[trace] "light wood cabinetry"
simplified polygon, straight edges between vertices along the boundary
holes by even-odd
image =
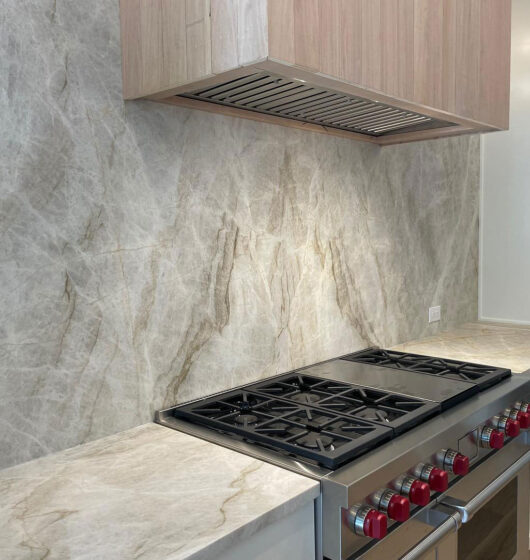
[[[169,103],[211,110],[333,134],[347,135],[379,144],[385,144],[476,131],[506,130],[509,118],[510,0],[148,0],[120,0],[123,60],[123,92],[126,99],[146,97]],[[308,122],[254,109],[250,111],[223,101],[214,103],[182,96],[203,88],[259,72],[267,72],[279,77],[300,80],[333,93],[339,93],[390,105],[381,115],[394,115],[393,108],[421,114],[437,121],[429,128],[410,117],[413,126],[369,134],[359,130],[348,131],[329,123]]]

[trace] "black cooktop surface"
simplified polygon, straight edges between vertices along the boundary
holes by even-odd
[[[281,375],[207,398],[172,408],[164,412],[267,448],[333,469],[449,408],[510,375],[510,370],[379,349],[369,349],[364,351]]]
[[[190,421],[209,426],[220,431],[242,437],[247,440],[309,460],[329,468],[335,468],[392,437],[392,430],[388,427],[369,422],[361,418],[352,417],[302,404],[296,401],[282,400],[245,390],[235,390],[193,403],[177,407],[173,411],[173,415]]]
[[[399,433],[438,413],[440,409],[439,403],[354,384],[305,375],[303,372],[283,375],[272,380],[252,385],[252,389],[259,393],[281,398],[293,402],[302,403],[350,417],[365,420],[380,425],[392,428],[395,433]]]

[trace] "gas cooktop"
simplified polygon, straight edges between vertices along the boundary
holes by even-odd
[[[171,416],[221,432],[230,436],[325,468],[334,469],[370,450],[511,375],[510,370],[372,348],[364,351],[291,372],[159,412],[159,417]]]

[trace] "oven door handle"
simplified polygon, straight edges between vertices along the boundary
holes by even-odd
[[[413,548],[400,558],[400,560],[415,560],[419,559],[434,548],[441,540],[449,534],[458,531],[461,524],[460,514],[455,510],[447,515],[444,515],[445,520],[437,526],[435,530],[430,533]],[[426,514],[430,515],[439,513],[432,510]],[[432,524],[427,520],[422,520],[427,523]]]
[[[489,484],[469,501],[465,502],[449,496],[442,497],[440,503],[455,510],[459,513],[463,523],[467,523],[481,507],[518,473],[530,460],[530,450],[511,465]]]

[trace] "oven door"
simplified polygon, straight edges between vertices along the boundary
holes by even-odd
[[[427,537],[402,556],[402,560],[428,560],[442,558],[446,560],[529,560],[529,516],[530,448],[522,441],[511,441],[506,447],[490,456],[450,488],[448,492],[439,499],[439,504],[430,513],[435,528]],[[436,511],[440,514],[442,521],[436,525]],[[424,521],[429,522],[428,515]]]

